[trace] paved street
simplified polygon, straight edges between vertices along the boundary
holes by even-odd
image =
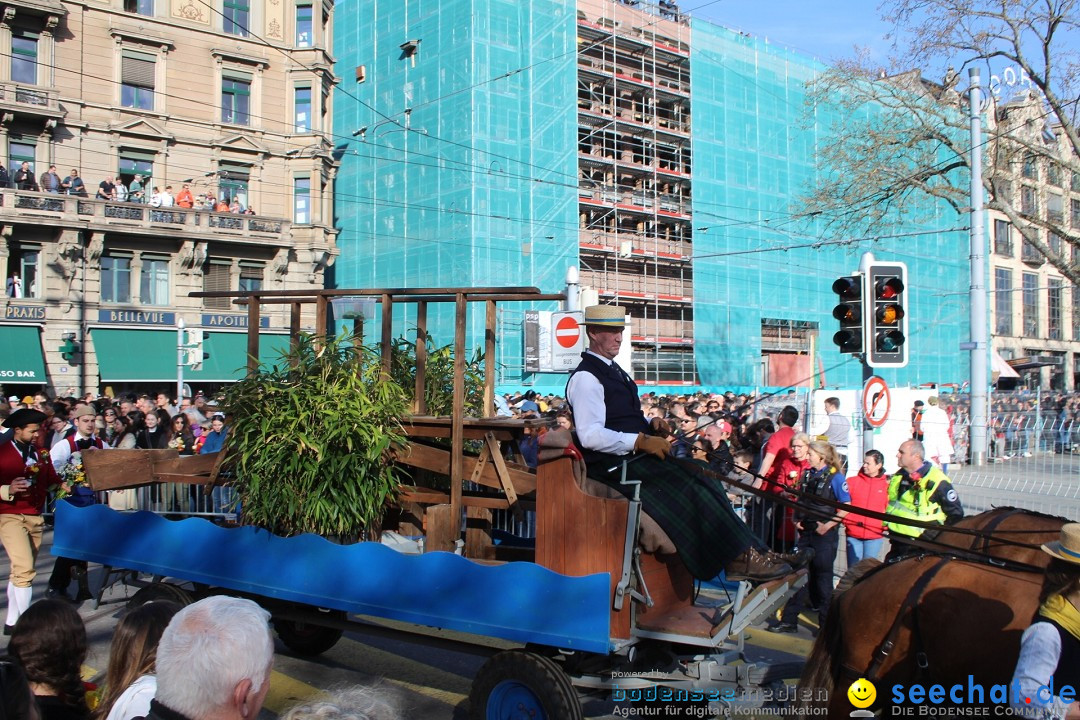
[[[431,720],[465,720],[468,712],[467,699],[471,681],[485,658],[470,653],[435,649],[418,643],[369,636],[359,632],[349,632],[329,651],[314,659],[295,657],[279,642],[271,686],[261,718],[271,720],[290,707],[325,690],[356,685],[370,686],[383,696],[393,697],[401,708],[401,717]],[[94,611],[92,601],[81,604],[80,612],[86,622],[90,645],[84,675],[99,682],[106,666],[113,629],[124,606],[137,589],[118,584],[106,592],[102,606]],[[777,662],[799,661],[808,651],[812,640],[809,630],[803,627],[798,635],[777,635],[758,629],[748,631],[748,659]],[[47,531],[35,582],[35,600],[43,596],[53,561],[47,549],[52,533]],[[586,717],[595,720],[614,719],[612,702],[591,700],[584,703]],[[100,567],[91,565],[91,585],[95,590],[102,576]],[[8,576],[7,556],[0,552],[0,575]]]

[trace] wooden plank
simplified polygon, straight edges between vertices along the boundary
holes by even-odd
[[[295,351],[299,343],[299,335],[301,327],[302,308],[302,304],[298,302],[292,302],[290,309],[290,350]],[[293,358],[291,365],[295,368],[298,364],[298,358]]]
[[[419,438],[450,438],[450,427],[419,425],[412,425],[406,419],[402,424],[406,435]],[[466,425],[463,431],[464,439],[483,440],[487,431],[481,428],[470,427]],[[516,439],[517,433],[508,431],[494,431],[498,440],[508,442]]]
[[[496,311],[496,304],[494,300],[486,300],[484,363],[485,367],[483,401],[483,407],[482,414],[486,417],[495,416],[494,397],[495,363],[495,344],[497,316]]]
[[[449,476],[451,459],[450,452],[444,448],[439,448],[413,443],[406,449],[400,451],[396,459],[401,463]],[[535,491],[537,486],[537,477],[529,470],[506,464],[506,469],[518,494],[527,494]],[[488,464],[484,471],[475,482],[501,491],[502,486],[492,465]],[[461,458],[464,472],[472,474],[478,460],[470,455]]]
[[[247,337],[247,366],[249,374],[257,371],[259,366],[259,342],[260,304],[257,297],[251,297],[248,306],[248,328],[255,328],[254,332],[249,331]]]
[[[627,521],[628,503],[622,498],[610,499],[586,495],[574,480],[570,458],[561,457],[539,465],[537,479],[537,514],[536,563],[557,572],[576,576],[606,572],[611,574],[611,598],[621,576],[624,541]],[[619,612],[612,609],[610,630],[613,638],[630,638],[631,602],[627,601]]]
[[[523,519],[521,511],[518,505],[518,495],[508,469],[501,454],[501,449],[493,434],[489,432],[486,436],[485,448],[491,456],[501,488],[509,502],[515,518],[518,522]]]
[[[416,308],[416,337],[415,346],[416,368],[413,409],[416,414],[427,414],[427,404],[425,390],[426,384],[427,336],[427,305],[426,301],[419,301]]]
[[[455,544],[460,535],[460,513],[454,511],[453,505],[447,504],[443,505],[434,505],[427,508],[425,512],[425,525],[426,531],[425,552],[440,551],[448,551],[452,552],[455,548]]]
[[[389,379],[391,367],[392,331],[393,311],[393,300],[391,294],[387,293],[382,295],[381,300],[382,315],[381,322],[381,360],[383,376]]]
[[[492,514],[490,509],[466,505],[465,557],[480,559],[487,557],[494,544],[492,538]]]
[[[328,310],[327,307],[327,296],[323,295],[319,295],[316,300],[316,314],[314,334],[316,338],[316,342],[321,345],[318,339],[327,333]]]
[[[422,505],[447,504],[449,500],[449,494],[435,490],[424,488],[416,488],[410,490],[404,489],[398,493],[399,504],[413,503]],[[509,504],[505,498],[487,496],[463,495],[462,500],[463,506],[493,509],[509,509]],[[521,500],[520,504],[523,510],[535,510],[535,503],[527,500]]]
[[[470,481],[474,483],[481,483],[481,479],[487,466],[489,458],[491,457],[491,450],[488,444],[485,443],[478,457],[470,474]]]
[[[179,456],[175,449],[161,450],[111,450],[84,452],[82,457],[88,483],[92,489],[96,491],[134,487],[147,484],[153,481],[153,467],[155,460],[163,458],[175,458]]]
[[[463,430],[465,385],[464,381],[466,344],[465,340],[467,316],[467,303],[464,293],[456,293],[455,315],[455,329],[453,375],[453,391],[450,478],[451,508],[460,517],[462,484],[464,477],[463,465],[464,447],[464,435]]]
[[[207,475],[212,472],[218,460],[219,452],[201,455],[170,457],[160,460],[154,460],[153,467],[153,473],[158,474],[167,473],[174,474]]]

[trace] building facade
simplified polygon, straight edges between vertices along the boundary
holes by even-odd
[[[762,40],[682,16],[673,3],[550,0],[534,3],[445,1],[437,7],[410,1],[391,7],[366,1],[338,9],[335,27],[343,83],[335,101],[335,127],[354,138],[342,153],[335,204],[342,254],[331,280],[337,286],[531,285],[546,292],[561,291],[567,267],[574,266],[601,300],[628,308],[634,377],[642,385],[673,388],[855,384],[862,380],[859,364],[835,349],[832,281],[857,269],[861,251],[908,263],[911,364],[886,378],[895,383],[963,382],[969,363],[958,347],[968,314],[966,296],[945,292],[966,269],[966,241],[951,210],[929,203],[918,221],[899,221],[878,236],[823,243],[813,224],[799,223],[798,199],[815,177],[815,148],[842,117],[826,110],[808,120],[803,112],[807,83],[822,69],[815,61]],[[523,373],[522,310],[510,307],[498,318],[500,384],[561,389],[566,377]],[[482,316],[470,318],[474,346],[483,335]]]
[[[235,379],[244,364],[244,309],[222,300],[189,298],[196,291],[323,287],[323,274],[338,254],[330,200],[336,164],[330,134],[333,105],[333,5],[319,0],[253,4],[247,0],[104,0],[79,3],[56,0],[5,1],[0,27],[0,148],[11,183],[0,191],[0,260],[6,268],[6,290],[0,312],[0,380],[6,394],[21,394],[45,386],[64,394],[167,386],[177,379],[177,320],[206,331],[209,357],[201,369],[186,372],[192,384],[212,385]],[[174,197],[187,188],[199,207],[160,204],[151,196],[168,188]],[[287,333],[290,319],[271,307],[260,321],[270,332]],[[288,342],[285,336],[266,344],[266,354]],[[34,183],[15,177],[25,162]],[[124,188],[106,199],[106,180]],[[138,179],[144,196],[124,196]],[[69,180],[73,173],[82,179],[85,195]],[[46,173],[54,165],[61,187]],[[220,213],[205,206],[212,196]]]
[[[992,346],[999,356],[1015,367],[1021,376],[1011,381],[1027,387],[1058,391],[1074,391],[1080,384],[1080,292],[1033,243],[1024,238],[1003,212],[990,210],[987,222],[990,244],[990,273]],[[1035,240],[1050,254],[1075,265],[1080,257],[1077,247],[1045,224],[1073,234],[1080,230],[1080,174],[1071,173],[1053,158],[1064,159],[1068,151],[1060,129],[1045,126],[1045,110],[1034,96],[1025,95],[994,108],[990,132],[997,142],[996,177],[1003,192],[1009,192],[1023,219],[1035,233]],[[1018,136],[1023,142],[1010,142]]]

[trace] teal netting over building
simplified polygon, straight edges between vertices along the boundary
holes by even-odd
[[[335,47],[339,67],[365,66],[365,81],[346,80],[349,94],[339,91],[335,99],[335,134],[356,137],[341,148],[341,166],[336,183],[336,216],[342,253],[333,269],[334,287],[433,287],[536,286],[546,293],[562,291],[568,266],[577,264],[576,204],[575,17],[571,4],[555,1],[518,3],[489,0],[447,0],[427,2],[411,1],[396,3],[357,2],[338,6],[335,21]],[[521,369],[523,307],[501,305],[498,361],[502,367]],[[452,308],[432,307],[429,328],[437,345],[453,338]],[[470,307],[470,339],[474,347],[483,340],[483,307]],[[539,309],[557,309],[553,302]]]
[[[334,287],[389,287],[534,285],[546,292],[562,291],[567,267],[578,264],[578,188],[577,7],[563,0],[521,3],[498,0],[453,0],[382,3],[361,0],[336,7],[334,48],[343,85],[334,101],[334,133],[354,140],[339,141],[335,204],[341,254],[331,272]],[[949,209],[928,204],[919,218],[880,229],[885,238],[839,247],[820,243],[820,230],[795,223],[796,201],[815,174],[814,151],[837,116],[822,111],[811,126],[804,122],[805,85],[821,68],[810,58],[708,23],[693,21],[690,28],[694,345],[700,385],[713,388],[769,386],[764,330],[791,328],[817,335],[805,367],[832,386],[860,384],[859,362],[835,351],[832,281],[857,269],[862,251],[909,264],[909,367],[882,373],[891,384],[963,382],[967,375],[967,356],[958,349],[967,325],[967,236],[954,228],[968,223]],[[523,307],[506,305],[499,316],[499,385],[562,389],[566,376],[528,377],[521,372]],[[432,308],[431,328],[439,345],[453,337],[449,308]],[[483,341],[483,312],[476,306],[469,321],[472,348]],[[357,83],[353,70],[362,65],[365,79]]]

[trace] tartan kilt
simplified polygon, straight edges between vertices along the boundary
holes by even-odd
[[[643,511],[649,514],[670,537],[686,567],[695,578],[709,580],[717,576],[725,566],[757,542],[750,530],[733,511],[727,498],[725,487],[706,466],[695,461],[664,461],[650,455],[635,458],[627,467],[627,479],[641,481],[640,497]],[[587,464],[587,475],[614,488],[628,497],[632,497],[634,488],[621,485],[621,462],[629,456],[610,456]]]

